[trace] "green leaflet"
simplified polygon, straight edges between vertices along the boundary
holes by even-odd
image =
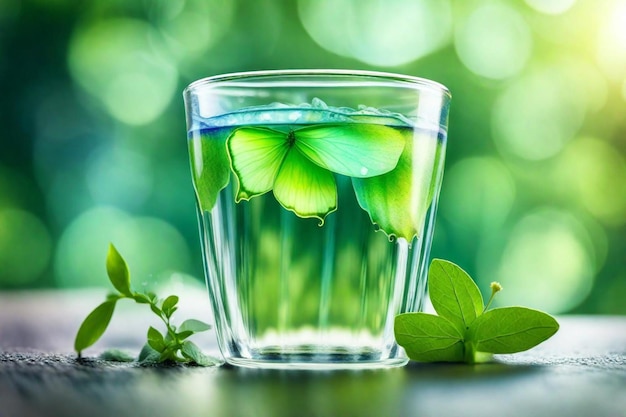
[[[184,357],[192,361],[198,365],[207,367],[220,365],[221,361],[217,359],[207,355],[203,353],[199,347],[190,341],[185,341],[182,345],[181,352]]]
[[[210,325],[199,320],[193,319],[186,319],[179,327],[177,332],[184,332],[188,331],[197,332],[201,332],[209,330],[211,327]]]
[[[384,174],[394,169],[405,146],[405,139],[399,131],[388,126],[369,124],[350,124],[330,125],[309,126],[295,131],[296,138],[295,145],[304,155],[316,164],[330,171],[350,177],[366,178]]]
[[[335,180],[332,173],[312,163],[303,155],[297,151],[288,153],[283,162],[274,184],[274,195],[281,205],[301,217],[308,218],[312,217],[320,219],[320,227],[323,223],[326,216],[337,209],[337,193]]]
[[[373,223],[377,224],[387,235],[405,239],[409,242],[421,233],[426,213],[434,197],[434,191],[437,186],[439,166],[442,162],[442,147],[435,138],[427,135],[419,135],[414,138],[415,132],[411,129],[406,129],[403,133],[406,144],[395,169],[385,174],[370,178],[353,178],[352,181],[359,204],[364,210],[368,212]]]
[[[117,250],[112,244],[110,244],[108,254],[106,260],[106,267],[108,276],[110,281],[119,292],[127,296],[132,296],[132,291],[130,285],[130,276],[126,263]]]
[[[276,198],[282,206],[303,218],[317,217],[322,225],[326,215],[336,210],[337,194],[333,172],[353,177],[366,177],[383,174],[394,169],[405,145],[403,137],[394,128],[378,125],[341,125],[325,124],[297,129],[287,133],[263,127],[243,127],[235,130],[226,141],[231,167],[238,180],[237,201],[246,200],[265,193],[272,189]]]
[[[238,188],[235,201],[247,200],[253,197],[270,191],[273,187],[277,175],[285,157],[290,148],[288,143],[286,134],[272,129],[261,127],[248,128],[242,127],[234,131],[226,141],[232,168],[238,178]]]
[[[441,316],[449,320],[464,332],[470,325],[482,312],[484,308],[482,296],[479,289],[469,275],[462,269],[451,262],[439,259],[432,260],[429,270],[429,290],[431,301],[436,312]]]
[[[455,362],[462,361],[464,356],[463,335],[454,325],[444,318],[438,316],[422,313],[407,313],[396,316],[394,326],[394,332],[396,340],[405,350],[410,359],[417,361],[430,362]]]
[[[166,343],[164,337],[158,330],[151,326],[150,326],[147,333],[147,340],[149,345],[156,351],[161,352],[165,349]]]
[[[171,317],[173,313],[177,310],[176,306],[179,300],[179,297],[175,295],[170,295],[163,301],[161,309],[166,317]]]
[[[532,309],[521,307],[498,308],[488,311],[476,319],[467,338],[474,343],[476,351],[500,354],[514,353],[527,350],[546,340],[558,331],[559,326],[556,320],[548,314]]]
[[[81,352],[95,343],[102,335],[108,326],[115,308],[117,299],[112,299],[104,302],[94,309],[86,318],[81,325],[75,338],[74,348],[80,356]]]
[[[228,157],[225,151],[225,144],[227,135],[220,131],[219,133],[212,133],[212,137],[206,134],[199,134],[189,140],[189,148],[191,167],[193,173],[194,185],[199,205],[202,210],[211,210],[215,204],[220,191],[227,186],[230,179],[230,165]]]

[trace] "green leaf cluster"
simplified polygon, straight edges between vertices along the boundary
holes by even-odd
[[[434,259],[429,270],[429,286],[431,302],[438,315],[422,313],[406,313],[396,316],[394,330],[397,343],[403,347],[410,359],[422,362],[462,362],[473,363],[478,362],[489,354],[504,354],[520,352],[531,348],[548,339],[558,331],[559,325],[554,318],[543,312],[523,307],[509,307],[487,310],[494,296],[502,287],[498,284],[493,282],[491,298],[485,306],[479,289],[469,275],[457,265],[449,261]]]
[[[141,363],[150,363],[170,361],[184,363],[191,363],[203,366],[212,366],[220,363],[220,361],[205,354],[188,338],[196,333],[205,331],[210,329],[210,325],[198,320],[190,319],[183,322],[177,327],[171,323],[171,317],[178,308],[179,296],[171,295],[161,300],[153,293],[145,293],[133,291],[131,287],[130,274],[125,261],[114,246],[110,244],[106,262],[107,273],[110,281],[117,292],[109,294],[104,302],[95,308],[86,318],[81,325],[75,337],[74,348],[80,358],[84,349],[96,343],[107,329],[118,301],[124,299],[130,299],[140,304],[147,304],[150,308],[164,323],[166,330],[162,333],[154,327],[149,328],[147,334],[147,342],[142,349],[137,360]],[[101,357],[119,361],[128,361],[128,356],[114,349]]]

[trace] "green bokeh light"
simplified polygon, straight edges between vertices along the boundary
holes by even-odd
[[[612,6],[605,11],[605,16],[603,16],[603,25],[599,28],[597,36],[597,61],[607,75],[614,81],[621,81],[626,75],[626,3],[614,0],[611,4]]]
[[[0,286],[17,287],[36,283],[42,276],[49,263],[52,246],[52,239],[45,225],[38,217],[26,211],[17,209],[0,209]]]
[[[109,207],[95,207],[77,217],[66,229],[59,240],[55,256],[55,276],[57,284],[61,287],[108,286],[104,264],[109,243],[113,243],[128,262],[135,282],[151,286],[156,285],[173,271],[188,271],[190,260],[189,250],[184,238],[172,225],[160,219],[149,217],[134,217],[120,210]]]
[[[89,160],[86,172],[86,183],[94,202],[100,205],[110,204],[123,209],[135,209],[142,206],[151,193],[153,186],[153,174],[150,162],[146,155],[117,146],[119,147],[103,147],[95,151]]]
[[[530,30],[525,21],[514,8],[498,3],[486,3],[478,7],[457,27],[455,35],[455,45],[457,53],[462,63],[471,71],[480,76],[493,79],[503,79],[511,77],[521,72],[529,60],[532,49],[532,38]]]
[[[447,45],[451,37],[452,17],[451,6],[449,0],[390,0],[383,3],[376,0],[345,1],[321,0],[299,0],[299,17],[310,36],[321,46],[337,54],[355,58],[368,64],[386,67],[402,65],[423,57]]]
[[[476,238],[482,234],[492,232],[502,226],[512,209],[516,193],[516,188],[514,180],[507,168],[497,158],[487,157],[474,157],[461,160],[447,169],[441,199],[441,215],[445,217],[448,223],[454,226],[459,234],[469,234]]]
[[[611,224],[626,224],[626,160],[611,144],[604,140],[588,137],[582,137],[571,143],[565,150],[558,160],[555,166],[555,174],[557,182],[563,185],[571,198],[586,209],[595,217],[604,222]]]
[[[155,18],[156,23],[159,28],[172,55],[180,61],[192,59],[199,55],[204,54],[222,38],[233,23],[235,8],[233,0],[177,0],[162,3]]]
[[[484,281],[497,280],[502,284],[505,290],[498,295],[497,305],[523,305],[544,310],[553,313],[566,312],[581,303],[589,294],[593,285],[595,272],[599,266],[590,235],[582,224],[569,213],[549,208],[534,210],[520,219],[506,236],[502,236],[482,248],[478,258],[480,275]],[[500,251],[500,257],[493,256]]]
[[[543,13],[552,15],[561,14],[567,12],[575,4],[576,0],[525,0],[527,4],[536,10]]]
[[[521,78],[512,83],[500,96],[494,106],[492,118],[492,129],[496,144],[503,154],[527,160],[539,160],[552,157],[559,153],[567,142],[571,140],[582,125],[588,105],[585,99],[585,90],[580,87],[578,82],[570,78],[561,66],[548,66]]]
[[[73,75],[80,85],[100,100],[110,114],[120,121],[133,125],[141,125],[151,122],[162,113],[174,95],[177,85],[178,71],[169,58],[158,31],[147,22],[135,19],[119,18],[98,21],[79,28],[74,34],[69,46],[68,61]]]
[[[5,24],[9,21],[11,21],[17,18],[20,12],[21,4],[21,0],[3,0],[0,4],[0,23]]]

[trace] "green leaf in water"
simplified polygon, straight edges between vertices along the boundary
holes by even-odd
[[[215,204],[220,191],[227,186],[230,179],[230,165],[225,146],[227,135],[219,131],[215,131],[210,135],[201,133],[189,139],[189,148],[191,167],[195,177],[194,185],[200,208],[206,211],[211,210]]]
[[[236,196],[236,201],[246,200],[265,193],[271,190],[282,163],[290,147],[285,133],[264,127],[243,127],[235,130],[227,140],[227,144],[232,168],[238,178],[238,188]]]
[[[442,157],[442,146],[434,137],[426,135],[415,135],[414,130],[406,128],[402,132],[406,144],[395,169],[385,174],[369,178],[362,178],[352,177],[352,183],[360,206],[369,213],[372,222],[376,224],[390,237],[405,238],[409,243],[416,236],[421,234],[426,213],[432,202],[438,179],[437,175]]]
[[[365,178],[384,174],[394,169],[405,146],[405,139],[399,131],[388,126],[371,124],[350,124],[334,125],[330,124],[302,128],[295,131],[296,138],[295,145],[305,156],[319,166],[336,173],[351,177]]]
[[[330,213],[336,210],[337,204],[337,193],[335,180],[332,173],[312,163],[298,151],[287,153],[284,159],[274,184],[274,194],[278,202],[285,208],[304,218],[316,218],[320,220],[320,226],[323,225],[325,217]]]
[[[227,146],[231,162],[231,167],[238,180],[237,201],[246,200],[273,190],[276,198],[282,206],[305,218],[318,218],[323,225],[325,216],[336,210],[337,198],[336,184],[332,172],[355,177],[370,177],[394,170],[404,146],[404,139],[395,129],[386,126],[364,125],[324,125],[303,127],[286,133],[263,127],[243,127],[235,130],[227,140]]]

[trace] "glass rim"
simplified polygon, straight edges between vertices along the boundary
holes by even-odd
[[[358,85],[359,81],[363,82],[367,80],[375,82],[375,86],[404,86],[408,88],[435,90],[450,99],[451,94],[448,88],[439,82],[420,77],[389,72],[362,70],[336,69],[285,69],[283,70],[261,70],[227,73],[202,78],[192,82],[184,89],[183,94],[206,87],[226,85],[233,81],[233,86],[245,86],[244,81],[257,79],[256,81],[284,76],[302,77],[306,76],[317,77],[330,77],[345,78],[345,85]],[[281,84],[281,86],[309,86],[313,85],[311,80],[301,80],[297,82],[293,81]]]

